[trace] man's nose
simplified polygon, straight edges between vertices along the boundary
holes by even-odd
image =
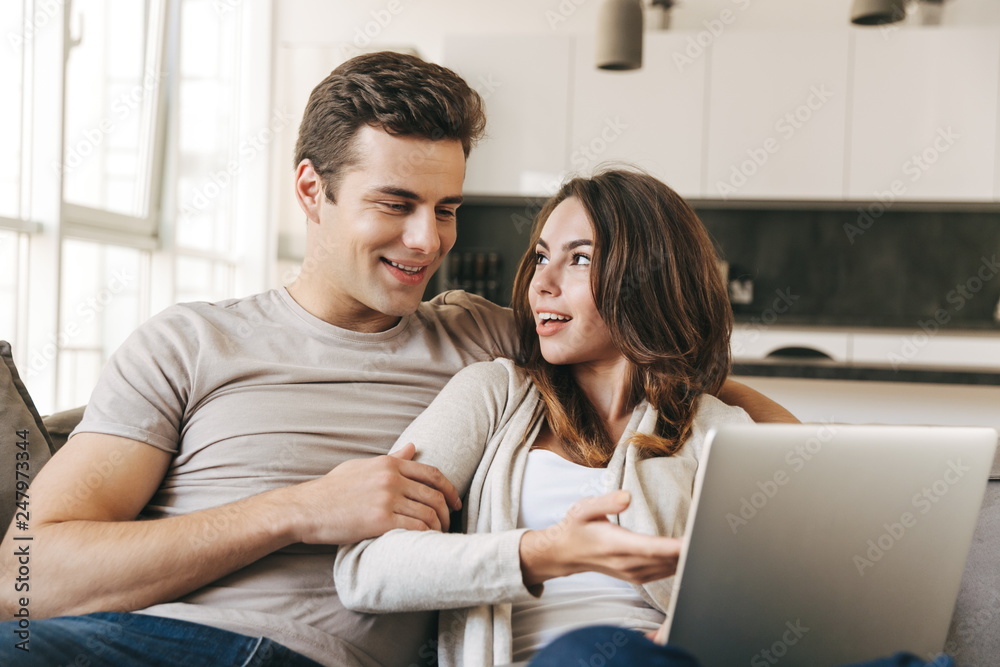
[[[434,209],[426,211],[419,209],[407,219],[403,237],[403,243],[407,248],[423,254],[432,255],[437,253],[441,246],[441,238]]]

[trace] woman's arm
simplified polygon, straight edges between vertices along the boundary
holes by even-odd
[[[339,548],[334,567],[334,577],[341,601],[349,608],[361,611],[407,611],[462,607],[493,602],[496,596],[508,599],[523,590],[518,549],[522,530],[472,535],[396,530],[377,538]],[[417,417],[398,439],[393,452],[411,442],[416,446],[415,460],[438,468],[465,498],[481,463],[486,446],[506,419],[511,380],[507,367],[501,363],[485,362],[470,366],[456,375],[421,415]]]
[[[791,413],[780,405],[759,392],[741,383],[728,378],[716,396],[725,403],[744,409],[755,422],[776,423],[799,423],[798,419]]]
[[[368,612],[431,610],[508,602],[526,591],[526,586],[579,571],[599,571],[628,580],[645,580],[675,554],[678,546],[668,538],[640,535],[609,523],[604,515],[622,510],[628,503],[627,495],[612,494],[579,502],[563,521],[544,531],[520,529],[470,535],[394,530],[374,539],[339,548],[333,572],[341,602],[350,609]],[[416,460],[440,469],[463,497],[467,495],[489,440],[506,423],[508,402],[518,399],[510,389],[512,380],[503,363],[476,364],[460,372],[399,438],[393,451],[413,441],[417,448]]]

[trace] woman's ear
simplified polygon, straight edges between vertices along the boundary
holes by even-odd
[[[322,180],[309,159],[304,159],[298,165],[295,176],[295,196],[301,208],[310,222],[319,223],[319,210],[324,197]]]

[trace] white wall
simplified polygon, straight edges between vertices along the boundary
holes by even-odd
[[[325,45],[351,43],[368,28],[375,36],[372,44],[389,46],[410,45],[416,47],[424,59],[439,60],[443,35],[451,33],[539,32],[594,32],[599,0],[394,0],[283,0],[275,5],[275,35],[279,45]],[[727,29],[810,29],[848,25],[851,0],[681,0],[672,13],[671,26],[676,29],[702,29],[728,8],[737,18]],[[945,0],[941,24],[975,26],[1000,25],[1000,3],[995,0]],[[379,25],[380,15],[385,25]]]

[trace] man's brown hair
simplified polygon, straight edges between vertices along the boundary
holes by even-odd
[[[354,148],[355,135],[361,126],[368,125],[398,136],[414,136],[434,140],[459,140],[466,156],[485,131],[484,103],[480,95],[452,70],[422,60],[414,56],[392,52],[380,52],[354,57],[339,66],[312,90],[300,127],[295,154],[295,167],[308,158],[323,180],[326,197],[332,201],[345,171],[359,163],[361,157]]]
[[[548,424],[574,462],[593,467],[606,466],[615,449],[602,419],[575,381],[567,366],[550,365],[543,359],[528,297],[535,271],[534,249],[546,221],[558,204],[573,196],[583,204],[595,233],[590,277],[596,308],[608,328],[612,342],[629,363],[629,408],[633,408],[645,398],[659,412],[655,435],[634,435],[632,441],[649,455],[674,455],[689,437],[699,395],[719,391],[729,372],[732,313],[712,242],[704,226],[686,201],[664,183],[644,173],[612,169],[589,178],[574,178],[546,203],[534,221],[529,248],[516,273],[512,303],[521,341],[522,356],[518,361],[539,389],[546,405]]]

